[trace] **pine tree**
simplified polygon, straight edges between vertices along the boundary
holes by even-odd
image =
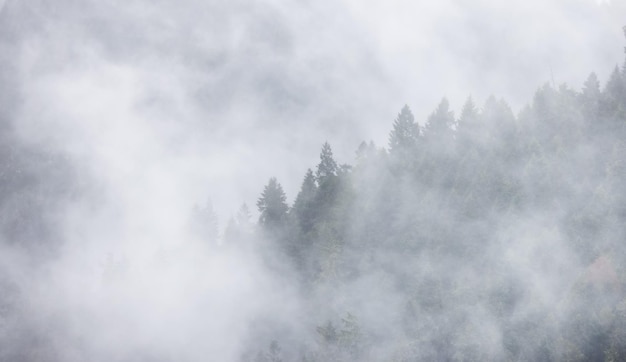
[[[449,110],[449,101],[444,97],[435,111],[429,117],[425,129],[424,134],[427,139],[431,141],[446,141],[452,137],[452,129],[455,123],[454,113]]]
[[[317,186],[315,182],[315,178],[311,169],[308,169],[303,181],[300,191],[295,199],[292,211],[295,217],[299,227],[302,232],[305,233],[309,232],[313,226],[316,218],[315,211],[316,213],[315,200],[317,192]]]
[[[266,230],[275,231],[284,226],[284,225],[289,207],[286,203],[286,196],[281,185],[277,182],[276,178],[270,178],[268,184],[264,189],[261,196],[257,202],[257,206],[260,213],[259,222]]]
[[[319,186],[327,179],[337,175],[338,166],[336,162],[333,157],[332,149],[328,142],[325,142],[322,147],[322,150],[320,156],[320,162],[317,167],[316,176]]]
[[[401,154],[405,154],[408,152],[413,152],[417,144],[420,133],[419,126],[414,120],[414,117],[411,111],[407,105],[405,105],[400,112],[394,122],[392,130],[389,137],[389,153],[392,155]]]
[[[583,86],[582,93],[578,96],[580,108],[583,118],[584,116],[583,122],[585,134],[592,137],[596,134],[599,129],[599,116],[601,97],[600,83],[596,74],[592,72],[588,77]]]
[[[624,104],[626,100],[626,88],[623,75],[618,67],[616,65],[608,80],[602,93],[601,112],[603,117],[611,118],[617,115],[621,112],[623,112]]]
[[[587,115],[594,115],[597,111],[598,104],[601,95],[600,84],[596,74],[593,71],[588,77],[586,81],[584,82],[582,92],[580,96],[581,101],[586,114]]]
[[[476,142],[475,138],[480,137],[480,127],[478,111],[471,96],[467,98],[467,99],[463,107],[460,118],[459,117],[457,128],[457,133],[461,147],[461,152],[466,152],[472,143]]]
[[[320,215],[325,214],[328,210],[336,201],[340,187],[340,177],[338,177],[339,168],[333,157],[333,154],[330,146],[327,141],[323,146],[320,155],[320,162],[317,167],[316,176],[318,188],[315,200],[317,211]]]
[[[374,142],[370,140],[369,144],[364,141],[361,142],[356,152],[356,156],[357,166],[368,162],[374,159],[377,155],[377,150]]]

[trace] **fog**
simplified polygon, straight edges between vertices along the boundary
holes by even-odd
[[[604,95],[614,68],[624,61],[626,2],[613,0],[493,1],[489,0],[389,1],[146,1],[0,1],[0,120],[2,167],[0,175],[0,361],[215,361],[312,360],[535,360],[592,359],[597,346],[570,336],[580,329],[601,328],[609,313],[623,315],[620,195],[622,144],[616,129],[596,131],[584,105],[583,85],[595,71]],[[389,135],[405,104],[411,108],[424,146],[394,152]],[[285,224],[272,225],[256,205],[271,177],[275,177],[286,193]],[[573,297],[577,285],[614,278],[620,285],[583,302]],[[296,207],[299,192],[308,206],[302,179],[309,168],[314,172],[314,211]],[[449,138],[434,127],[444,96],[453,112]],[[331,144],[335,163],[354,166],[320,173],[320,150],[325,142]],[[602,355],[619,360],[624,345],[614,327]],[[600,322],[573,326],[580,305],[597,310]],[[480,114],[461,120],[470,94]],[[623,119],[619,110],[601,119]],[[554,111],[562,123],[547,124]],[[337,326],[336,344],[327,322]],[[244,202],[250,209],[249,219],[240,208]]]

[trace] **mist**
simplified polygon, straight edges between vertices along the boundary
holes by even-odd
[[[535,1],[448,0],[435,2],[266,0],[262,1],[74,1],[7,0],[0,3],[0,361],[244,361],[619,360],[626,358],[624,214],[623,128],[626,103],[624,59],[626,4],[622,1],[563,0]]]

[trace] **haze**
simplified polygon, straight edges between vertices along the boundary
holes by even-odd
[[[620,200],[621,176],[621,126],[587,126],[599,119],[623,120],[619,104],[597,117],[585,104],[591,71],[598,75],[601,104],[611,98],[610,80],[623,75],[626,2],[582,0],[517,1],[465,0],[417,1],[395,0],[144,1],[0,0],[0,120],[2,167],[0,174],[0,361],[25,361],[508,360],[624,358],[620,328],[610,329],[604,343],[570,337],[578,305],[569,296],[599,273],[619,285],[584,305],[614,317],[624,310]],[[274,221],[272,199],[284,191],[284,215]],[[463,114],[483,125],[464,132]],[[411,142],[393,141],[397,123]],[[484,191],[475,175],[495,175]],[[464,113],[471,95],[477,113]],[[306,192],[307,170],[311,169],[311,195]],[[458,326],[465,328],[463,335],[447,333]],[[436,130],[439,118],[450,136]],[[443,302],[426,298],[437,294]]]

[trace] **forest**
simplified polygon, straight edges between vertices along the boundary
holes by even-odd
[[[171,228],[153,228],[160,220],[146,208],[127,208],[110,200],[144,199],[141,193],[105,186],[125,177],[125,158],[116,159],[120,173],[103,182],[94,176],[100,164],[78,167],[80,162],[41,141],[25,141],[13,119],[22,100],[9,91],[0,94],[0,361],[239,361],[244,362],[457,361],[626,361],[626,60],[603,81],[593,72],[579,89],[551,81],[540,87],[517,115],[505,100],[492,96],[479,105],[469,96],[461,110],[453,110],[444,97],[427,118],[419,121],[407,104],[388,120],[388,143],[380,145],[365,139],[349,161],[336,159],[331,143],[320,140],[319,160],[303,174],[297,195],[287,195],[279,178],[273,177],[258,186],[259,197],[244,204],[221,226],[213,203],[196,200],[196,207],[183,202],[153,207],[173,219]],[[16,86],[15,68],[0,72],[4,87]],[[126,213],[148,215],[134,224]]]
[[[604,87],[592,72],[580,91],[548,83],[538,89],[527,107],[515,116],[505,101],[491,97],[480,107],[469,97],[457,118],[445,98],[423,123],[417,122],[408,106],[404,106],[393,121],[388,144],[383,147],[365,141],[357,148],[354,165],[338,164],[328,143],[322,145],[319,163],[307,171],[293,205],[287,205],[285,192],[276,177],[269,180],[256,203],[260,216],[255,224],[245,203],[227,225],[220,248],[248,247],[263,255],[267,264],[292,275],[315,325],[304,321],[298,327],[310,330],[309,343],[282,336],[286,327],[269,319],[256,341],[275,335],[266,348],[243,357],[250,361],[457,361],[618,361],[626,359],[626,249],[624,245],[626,217],[626,67],[615,67]],[[211,206],[197,211],[197,224],[209,228],[199,229],[209,242],[216,243],[217,230]],[[318,317],[330,315],[324,322]]]

